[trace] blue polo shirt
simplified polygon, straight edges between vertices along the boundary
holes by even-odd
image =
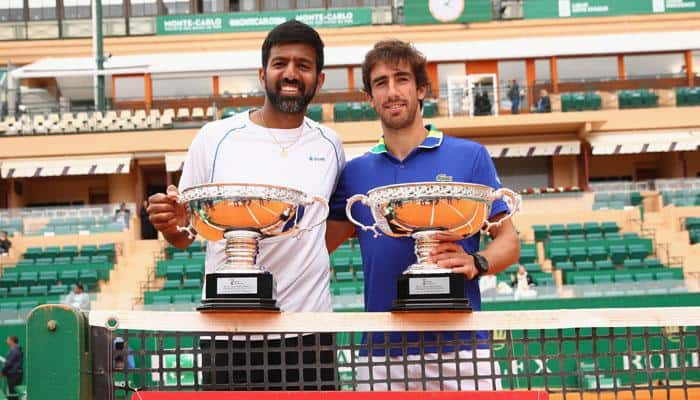
[[[347,199],[355,194],[366,194],[372,189],[381,186],[404,183],[446,181],[476,183],[499,189],[500,184],[494,165],[485,147],[473,141],[446,136],[431,125],[427,125],[428,135],[422,144],[415,148],[402,162],[388,152],[383,139],[365,154],[348,162],[341,174],[337,188],[331,199],[330,220],[347,220],[345,209]],[[408,266],[416,262],[414,251],[414,240],[410,238],[393,238],[385,235],[375,238],[371,231],[363,231],[357,228],[362,256],[365,282],[364,299],[366,312],[385,312],[390,310],[393,301],[397,295],[397,281]],[[437,332],[425,332],[423,338],[424,352],[437,352],[438,339],[445,344],[455,340],[454,332],[443,332],[440,339]],[[481,310],[481,302],[478,280],[466,281],[465,294],[474,310]],[[369,208],[357,202],[352,209],[354,218],[368,226],[374,223]],[[469,254],[479,250],[480,234],[459,242]],[[490,218],[509,210],[504,201],[498,200],[493,203]],[[384,333],[374,333],[371,338],[373,345],[384,343]],[[408,343],[419,343],[419,335],[412,333],[406,337]],[[403,341],[400,334],[391,333],[391,343],[399,343]],[[470,340],[470,332],[457,332],[459,339]],[[401,349],[391,346],[390,355],[401,355]],[[421,350],[416,347],[408,347],[408,354],[418,354]],[[375,349],[373,355],[384,355],[383,349]],[[452,347],[442,345],[443,351],[455,351]],[[486,338],[485,333],[477,332],[477,337]]]

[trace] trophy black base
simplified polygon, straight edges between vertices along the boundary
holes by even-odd
[[[280,312],[273,297],[273,276],[269,273],[264,273],[215,273],[207,274],[205,280],[205,297],[196,309],[202,312],[242,311],[261,312],[259,311]]]
[[[398,281],[398,297],[392,304],[391,312],[442,310],[447,311],[472,311],[469,300],[464,297],[465,283],[465,275],[453,273],[433,273],[429,274],[403,274]]]

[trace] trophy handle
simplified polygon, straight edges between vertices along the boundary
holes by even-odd
[[[375,239],[381,235],[377,228],[377,222],[370,226],[366,226],[355,219],[352,215],[352,207],[356,202],[360,201],[363,205],[367,206],[368,197],[363,194],[356,194],[351,197],[347,200],[346,209],[346,214],[350,222],[359,227],[364,231],[371,230],[374,234]]]
[[[191,221],[184,227],[177,225],[177,232],[187,232],[188,239],[195,240],[197,233],[192,224],[190,217],[187,218]],[[188,204],[183,195],[178,193],[177,198],[177,202],[183,205],[185,209],[187,215],[189,215]]]
[[[314,203],[320,203],[324,210],[321,217],[320,221],[305,227],[296,226],[295,231],[292,235],[292,237],[297,238],[304,233],[312,230],[324,223],[325,223],[329,213],[329,206],[327,201],[324,197],[320,196],[311,196],[306,199],[303,203],[303,205],[308,206]]]
[[[496,222],[485,221],[484,226],[481,231],[483,233],[489,233],[490,229],[495,227],[499,227],[503,222],[511,218],[515,213],[519,211],[521,206],[522,198],[519,194],[509,189],[505,188],[497,189],[493,194],[494,200],[501,199],[505,202],[509,209],[509,213],[503,218]]]

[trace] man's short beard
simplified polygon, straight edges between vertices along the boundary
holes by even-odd
[[[282,88],[271,89],[267,78],[265,81],[265,92],[267,97],[273,106],[279,111],[285,113],[291,113],[293,114],[302,113],[311,102],[315,94],[315,89],[318,83],[318,79],[313,83],[314,90],[309,94],[304,93],[305,88],[303,84],[300,85],[301,95],[292,97],[286,96],[282,96],[280,93]],[[281,81],[279,81],[278,86],[281,86]]]

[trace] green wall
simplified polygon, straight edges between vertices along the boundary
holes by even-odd
[[[641,14],[657,14],[687,12],[700,12],[700,0],[694,0],[570,0],[524,0],[524,19],[552,18],[585,17],[630,15]]]
[[[444,23],[437,19],[431,14],[429,0],[413,0],[404,2],[404,10],[405,24],[429,24]],[[492,19],[491,0],[465,0],[463,11],[459,17],[453,21],[449,21],[449,23],[460,23],[482,21],[488,21]]]

